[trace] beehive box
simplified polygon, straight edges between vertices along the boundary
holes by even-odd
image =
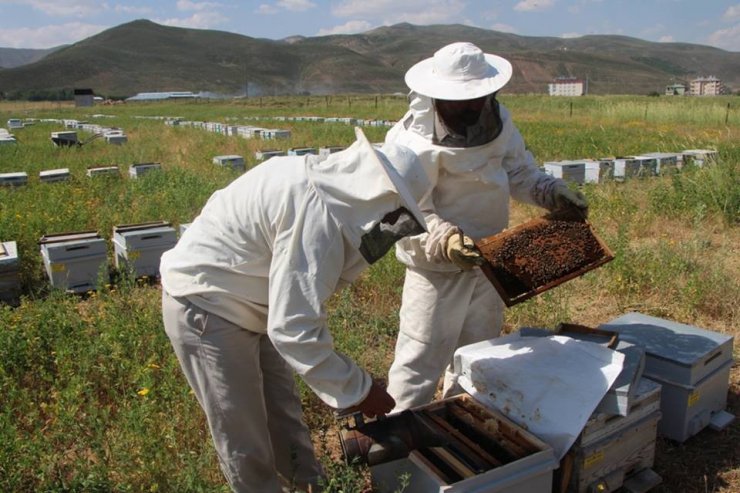
[[[107,262],[106,242],[96,231],[83,231],[45,235],[39,241],[40,249],[46,272],[52,286],[58,288],[77,293],[85,292],[96,289],[99,275]]]
[[[162,254],[173,247],[177,241],[176,231],[168,222],[161,221],[113,226],[113,239],[116,267],[120,269],[128,269],[137,277],[158,277],[160,260]]]
[[[265,160],[273,157],[280,156],[286,156],[288,152],[277,150],[263,150],[255,152],[255,158],[258,160]]]
[[[62,168],[58,169],[54,169],[41,171],[39,173],[39,181],[45,183],[50,183],[64,181],[68,180],[70,176],[70,172],[68,168]]]
[[[424,443],[410,451],[406,457],[375,464],[370,467],[373,489],[376,493],[388,493],[400,491],[403,477],[408,477],[408,485],[402,490],[406,493],[463,492],[550,493],[552,485],[552,472],[558,466],[552,448],[497,411],[483,407],[466,393],[449,399],[432,403],[412,410],[421,427],[427,427],[428,432],[421,433]]]
[[[8,241],[6,242],[0,242],[0,303],[14,304],[17,300],[20,292],[19,273],[19,261],[17,249],[17,245],[15,241]]]
[[[656,159],[656,168],[655,170],[656,174],[669,174],[678,170],[679,155],[675,153],[668,153],[657,152],[653,153],[647,153],[642,156]]]
[[[633,158],[639,162],[638,177],[652,177],[658,175],[658,158],[644,155],[638,155]]]
[[[544,165],[545,172],[557,178],[563,179],[563,180],[580,184],[585,183],[586,161],[559,161],[557,162],[545,162]]]
[[[0,185],[7,186],[17,186],[26,185],[28,182],[28,176],[26,172],[11,172],[9,173],[0,173]]]
[[[614,179],[617,181],[623,181],[629,178],[636,177],[640,174],[641,162],[633,157],[619,157],[614,159]]]
[[[584,183],[592,183],[597,184],[606,179],[601,177],[602,169],[601,162],[597,161],[587,161],[585,164]]]
[[[77,131],[59,131],[57,132],[51,132],[51,140],[55,146],[60,147],[65,147],[79,144],[78,143]]]
[[[7,120],[7,128],[10,129],[20,129],[24,127],[23,121],[20,119],[12,118]]]
[[[301,156],[305,155],[310,154],[316,155],[318,152],[316,148],[313,148],[308,147],[304,148],[292,148],[288,150],[287,155],[292,156]]]
[[[612,492],[617,490],[637,476],[654,478],[651,487],[660,483],[660,477],[651,470],[654,461],[658,422],[661,416],[660,407],[661,386],[647,379],[640,379],[636,389],[636,397],[625,416],[617,416],[596,412],[591,417],[569,452],[572,459],[572,470],[567,491],[571,493]]]
[[[260,136],[265,140],[282,139],[287,139],[291,137],[291,133],[289,130],[277,129],[263,129]]]
[[[130,165],[129,170],[129,176],[132,178],[137,178],[142,176],[150,172],[161,169],[161,163],[138,163]]]
[[[108,176],[120,176],[120,174],[118,166],[113,165],[111,166],[96,166],[88,167],[86,173],[87,177]]]
[[[708,149],[691,149],[681,151],[682,159],[682,165],[693,165],[701,167],[705,165],[716,163],[718,158],[718,154],[716,150]]]
[[[232,168],[232,169],[244,171],[245,169],[245,161],[243,157],[239,155],[222,155],[220,156],[215,156],[212,161],[214,165],[215,164],[219,166]]]
[[[612,251],[596,236],[589,222],[555,220],[544,218],[534,219],[495,235],[478,240],[475,244],[481,252],[485,260],[481,268],[496,289],[507,306],[515,305],[602,265],[613,259]]]
[[[643,348],[625,341],[620,341],[613,349],[624,355],[623,368],[616,380],[595,410],[605,414],[626,416],[636,396],[636,390],[637,384],[641,379],[644,372],[645,360],[645,352]]]
[[[662,417],[658,430],[661,435],[679,442],[686,440],[708,426],[714,429],[724,429],[735,417],[725,411],[729,386],[729,374],[732,363],[733,337],[691,326],[634,312],[612,320],[602,326],[620,333],[620,339],[641,346],[646,352],[644,375],[662,385],[661,402]]]
[[[122,132],[118,131],[116,132],[112,132],[106,133],[104,137],[107,143],[110,144],[119,145],[123,144],[127,142],[127,135]]]

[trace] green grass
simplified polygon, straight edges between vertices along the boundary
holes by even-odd
[[[212,134],[199,129],[167,127],[159,120],[134,118],[138,116],[170,115],[191,119],[248,123],[247,117],[314,115],[397,119],[406,111],[403,99],[354,98],[351,109],[345,98],[323,98],[268,98],[243,102],[132,105],[78,109],[55,105],[0,105],[0,122],[14,116],[90,119],[90,113],[116,114],[100,123],[123,127],[130,142],[116,147],[99,140],[79,148],[61,149],[51,146],[49,132],[62,129],[56,124],[40,124],[17,131],[19,146],[0,148],[0,172],[28,171],[31,183],[21,188],[0,188],[0,239],[18,241],[23,295],[20,307],[0,307],[0,491],[26,492],[119,491],[227,491],[198,405],[181,374],[161,325],[158,287],[126,278],[84,298],[49,290],[36,241],[44,234],[93,228],[110,240],[113,225],[165,219],[176,225],[191,221],[211,194],[239,175],[211,164],[213,155],[241,154],[255,167],[254,150],[277,144],[280,148],[349,144],[353,139],[352,127],[339,124],[276,122],[272,126],[292,129],[292,139],[270,143]],[[506,311],[506,324],[511,330],[524,325],[553,326],[564,320],[593,326],[633,309],[738,336],[740,301],[729,294],[740,292],[740,273],[737,258],[739,203],[740,130],[735,109],[725,126],[725,99],[591,97],[571,101],[557,98],[503,96],[531,149],[539,161],[708,147],[720,150],[718,165],[688,169],[678,175],[582,187],[591,204],[591,223],[616,256],[601,268]],[[357,283],[330,299],[329,322],[337,347],[375,375],[384,378],[392,358],[404,270],[391,253],[371,268]],[[332,412],[302,385],[304,408],[320,456],[330,474],[326,491],[359,492],[366,488],[367,469],[341,465]],[[687,468],[659,470],[665,484],[654,491],[737,491],[740,486],[732,467],[705,478],[703,470]],[[66,183],[39,184],[38,171],[68,166],[73,177]],[[163,170],[135,180],[128,177],[128,164],[161,161]],[[91,179],[84,174],[88,165],[120,165],[120,178]],[[512,225],[542,213],[537,208],[515,204]],[[382,141],[385,128],[366,128],[370,141]],[[671,454],[701,453],[690,442]]]

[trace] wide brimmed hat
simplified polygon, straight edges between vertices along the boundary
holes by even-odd
[[[458,42],[446,46],[437,51],[433,57],[420,61],[409,69],[405,76],[405,81],[409,88],[417,93],[434,99],[451,100],[464,100],[475,99],[499,91],[512,77],[512,66],[509,61],[499,56],[485,53],[472,43]]]

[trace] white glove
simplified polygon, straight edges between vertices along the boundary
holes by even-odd
[[[553,199],[554,207],[551,211],[551,218],[585,220],[588,216],[588,203],[585,196],[579,191],[571,190],[564,182],[560,182],[553,188]]]
[[[445,249],[448,259],[463,270],[468,270],[477,265],[483,265],[484,259],[475,245],[474,241],[469,237],[460,232],[450,235],[447,240]]]

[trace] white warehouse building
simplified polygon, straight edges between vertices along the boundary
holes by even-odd
[[[581,96],[587,94],[587,82],[581,79],[569,77],[560,77],[548,84],[548,91],[550,96]]]

